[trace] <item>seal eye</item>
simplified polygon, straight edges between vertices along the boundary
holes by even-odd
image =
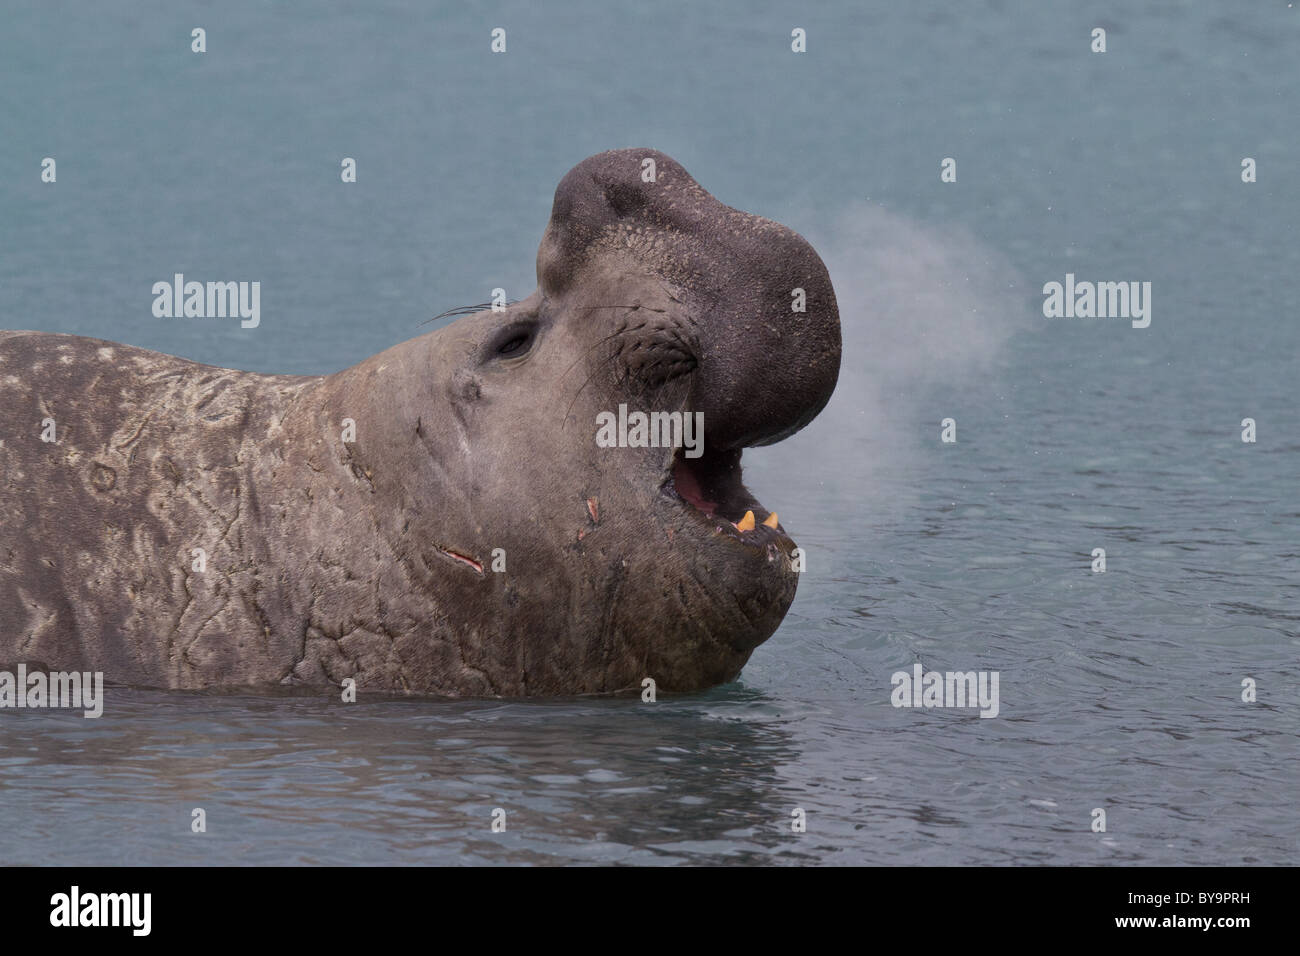
[[[520,334],[511,338],[507,341],[497,346],[496,350],[498,355],[504,357],[512,356],[522,352],[527,348],[530,338],[528,335]]]
[[[489,342],[486,354],[487,358],[504,359],[514,359],[523,357],[529,352],[534,342],[537,324],[529,322],[511,324],[498,330]]]

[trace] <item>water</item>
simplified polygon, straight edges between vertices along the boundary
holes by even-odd
[[[824,416],[788,443],[746,454],[747,481],[810,555],[793,610],[734,685],[680,698],[505,702],[256,697],[115,690],[100,721],[51,712],[0,714],[0,861],[12,863],[969,863],[1160,864],[1293,863],[1299,850],[1300,722],[1297,375],[1296,11],[1284,4],[1118,6],[1101,16],[1062,3],[764,5],[570,5],[564,14],[522,3],[433,11],[405,1],[348,12],[251,3],[186,13],[160,3],[61,15],[35,3],[7,13],[0,43],[0,326],[88,334],[250,370],[319,374],[420,333],[423,319],[501,287],[523,297],[555,182],[580,158],[611,146],[652,145],[673,155],[722,201],[784,221],[811,238],[831,267],[847,328],[842,384]],[[197,278],[261,280],[263,325],[153,319],[149,286],[180,271]],[[1042,318],[1040,288],[1069,272],[1083,279],[1152,281],[1152,325]],[[999,671],[1000,715],[891,707],[891,675],[918,662],[928,669]],[[508,28],[508,54],[487,53],[491,27]],[[338,182],[341,157],[358,158],[358,183]],[[808,29],[809,53],[789,53],[791,27]],[[189,30],[206,27],[209,53],[189,53]],[[57,185],[38,182],[42,157],[57,158]],[[1108,53],[1088,52],[1092,27],[1108,29]],[[957,158],[958,183],[939,183],[939,161]],[[1240,182],[1242,157],[1258,161],[1259,182]],[[1258,421],[1258,443],[1239,441],[1243,417]],[[957,443],[938,441],[944,417],[957,419]],[[193,808],[207,811],[207,834],[189,833]],[[1090,572],[1093,548],[1106,548],[1107,573]],[[793,808],[807,811],[807,833],[790,832]],[[1244,677],[1258,681],[1258,702],[1241,701]],[[507,811],[506,833],[489,832],[496,807]],[[1093,808],[1106,809],[1106,833],[1091,832]]]

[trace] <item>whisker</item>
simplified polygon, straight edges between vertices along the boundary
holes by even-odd
[[[617,357],[617,353],[613,353],[603,359],[599,365],[592,369],[584,381],[575,394],[573,399],[568,407],[562,420],[562,425],[566,421],[574,405],[587,385],[592,381],[597,373],[603,370],[605,365],[611,362]],[[572,370],[573,365],[565,374]]]
[[[643,322],[640,326],[632,327],[626,323],[589,347],[566,370],[561,377],[566,376],[593,351],[616,337],[644,328],[647,323]],[[618,356],[616,351],[602,360],[596,367],[592,369],[574,395],[563,417],[561,426],[562,428],[583,390],[606,365]],[[609,305],[591,306],[587,308],[588,312],[598,309],[625,309],[630,313],[644,309],[650,312],[663,313],[668,310],[639,305]],[[662,394],[662,390],[668,383],[663,381],[656,390],[655,401]],[[669,292],[670,298],[677,302],[676,297]]]
[[[567,376],[577,365],[588,357],[591,352],[613,339],[630,331],[636,331],[625,324],[621,326],[586,349],[566,370],[560,378]],[[590,372],[575,394],[562,419],[562,427],[577,400],[585,388],[592,380],[597,372],[603,370],[604,365],[617,357],[617,353],[613,353],[605,358],[597,367]],[[633,305],[629,306],[612,305],[608,306],[592,306],[588,308],[588,312],[596,309],[615,308],[623,308],[633,312],[639,310],[642,306]]]
[[[428,324],[447,317],[470,315],[490,309],[493,304],[490,302],[453,308],[422,322],[421,324]]]

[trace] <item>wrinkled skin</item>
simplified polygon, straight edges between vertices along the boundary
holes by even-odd
[[[171,688],[329,684],[446,695],[543,695],[618,691],[653,677],[661,690],[694,690],[730,680],[779,624],[795,594],[794,543],[740,484],[740,448],[777,441],[806,424],[830,399],[841,359],[838,314],[826,268],[805,240],[776,223],[724,207],[664,154],[642,149],[606,152],[582,162],[561,181],[538,257],[538,292],[504,310],[475,314],[327,377],[270,376],[220,369],[102,340],[29,332],[0,332],[0,665],[103,672],[109,682]],[[632,410],[704,412],[705,455],[688,461],[668,448],[598,448],[596,416],[622,403]],[[795,287],[806,290],[807,312],[790,311]],[[55,419],[57,443],[39,439],[46,418]],[[640,178],[646,157],[656,160],[656,183]],[[206,571],[192,570],[194,548],[206,551]],[[342,442],[344,418],[355,421],[355,441]],[[759,523],[752,531],[736,529],[748,509]],[[504,551],[505,571],[493,571],[494,548]]]

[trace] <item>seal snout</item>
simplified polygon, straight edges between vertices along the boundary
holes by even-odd
[[[538,281],[544,294],[562,299],[575,288],[599,289],[607,303],[633,304],[676,330],[676,352],[659,363],[647,347],[641,368],[693,375],[689,408],[703,412],[709,442],[714,448],[734,449],[777,442],[803,427],[826,405],[837,381],[841,351],[838,309],[828,271],[811,245],[794,231],[776,222],[726,206],[705,190],[671,157],[652,149],[622,149],[594,155],[571,170],[557,188],[551,217],[538,254]],[[665,335],[642,337],[665,349]]]

